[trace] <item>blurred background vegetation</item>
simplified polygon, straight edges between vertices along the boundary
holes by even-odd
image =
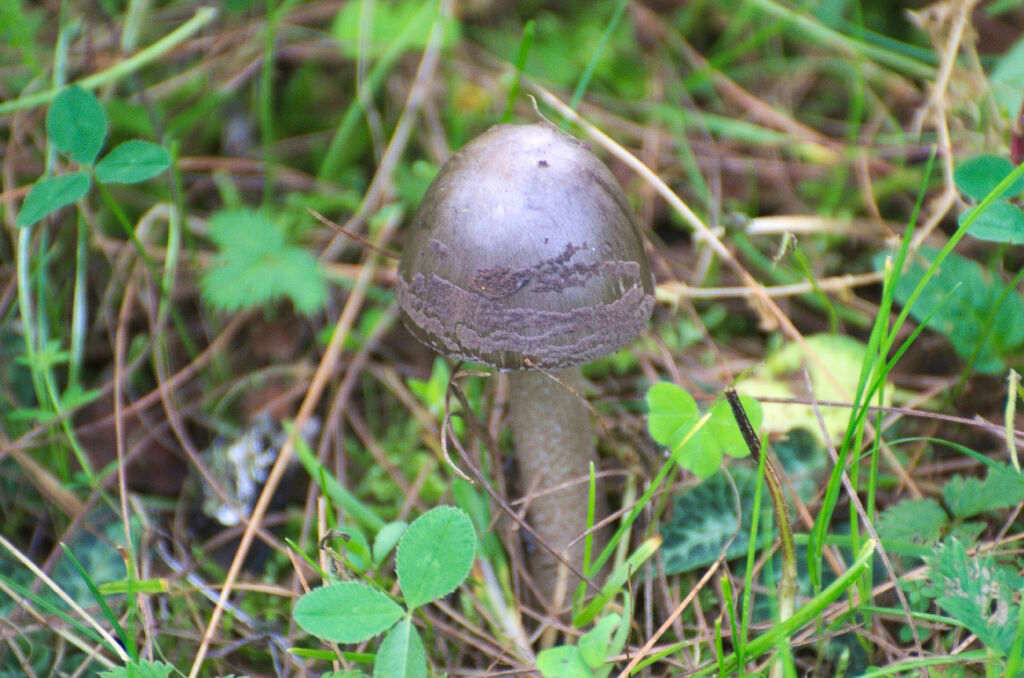
[[[453,152],[494,123],[549,120],[591,144],[626,189],[651,253],[659,303],[646,337],[585,369],[622,545],[613,563],[644,562],[611,590],[601,618],[616,614],[624,646],[604,643],[597,663],[657,675],[703,671],[832,675],[1015,674],[1024,654],[1020,536],[1024,484],[1015,452],[1024,439],[1016,409],[1024,342],[1024,216],[1017,165],[1024,156],[1024,1],[912,3],[873,0],[319,1],[246,2],[0,0],[0,620],[0,674],[87,675],[103,670],[260,675],[371,671],[376,644],[338,647],[307,636],[291,618],[295,599],[321,577],[359,579],[394,594],[394,565],[369,555],[382,528],[446,503],[462,507],[478,529],[477,563],[459,592],[415,611],[431,675],[487,675],[536,670],[544,648],[575,646],[591,621],[545,619],[525,591],[524,535],[479,480],[509,499],[519,498],[507,431],[504,379],[440,361],[401,327],[394,299],[395,253],[432,176]],[[797,610],[815,609],[814,617],[787,625],[775,590],[782,559],[755,463],[735,458],[704,480],[660,446],[648,435],[644,394],[658,381],[673,381],[707,410],[730,384],[762,401],[762,438],[780,469],[797,545]],[[440,433],[447,407],[459,410],[451,432],[482,475],[470,484]],[[103,160],[131,139],[164,149],[126,157],[104,172]],[[598,675],[596,666],[541,663],[546,675]],[[96,98],[62,95],[72,82]],[[903,243],[907,266],[893,267]]]

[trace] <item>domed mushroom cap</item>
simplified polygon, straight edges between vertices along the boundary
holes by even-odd
[[[400,263],[398,296],[407,327],[423,342],[448,357],[485,363],[502,369],[559,368],[582,363],[618,349],[643,331],[654,304],[652,278],[640,235],[625,196],[611,173],[584,145],[547,124],[495,126],[460,150],[444,165],[422,201]]]

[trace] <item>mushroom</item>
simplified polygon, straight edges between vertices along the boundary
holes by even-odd
[[[622,347],[643,331],[654,305],[653,282],[641,236],[624,193],[609,170],[580,142],[546,123],[495,126],[469,143],[446,162],[423,198],[400,262],[397,292],[406,327],[421,341],[449,358],[478,362],[508,372],[510,416],[516,456],[525,491],[537,495],[529,505],[527,520],[542,542],[580,568],[586,517],[589,463],[596,462],[594,434],[587,405],[580,396],[583,381],[579,365]],[[552,604],[560,560],[540,547],[528,563],[544,604]],[[605,513],[603,492],[598,488],[598,520]]]

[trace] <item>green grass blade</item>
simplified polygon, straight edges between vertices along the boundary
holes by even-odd
[[[874,540],[870,539],[865,542],[851,566],[831,584],[802,607],[795,611],[792,617],[777,624],[770,630],[747,643],[745,649],[748,658],[757,657],[772,649],[781,641],[791,636],[795,631],[821,615],[829,605],[845,593],[847,589],[854,585],[874,554],[877,545]],[[737,655],[731,654],[723,660],[724,669],[730,673],[738,670]],[[716,665],[705,668],[693,675],[699,676],[706,675],[717,668]]]
[[[510,121],[514,110],[515,102],[518,97],[521,85],[522,76],[527,58],[535,36],[536,28],[536,23],[534,19],[530,19],[525,25],[517,52],[513,80],[508,92],[504,111],[501,118],[502,124]]]
[[[94,599],[109,622],[123,645],[124,645],[133,661],[137,661],[139,657],[134,636],[127,633],[107,603],[105,598],[82,564],[67,545],[61,541],[60,546],[85,583]],[[134,591],[128,594],[133,595]]]

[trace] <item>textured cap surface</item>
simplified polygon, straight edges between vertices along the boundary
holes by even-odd
[[[460,150],[444,165],[422,201],[401,261],[397,293],[407,327],[422,341],[448,357],[485,363],[502,369],[557,368],[585,362],[618,349],[642,332],[654,306],[653,283],[641,238],[625,196],[609,170],[583,144],[547,124],[495,126]]]

